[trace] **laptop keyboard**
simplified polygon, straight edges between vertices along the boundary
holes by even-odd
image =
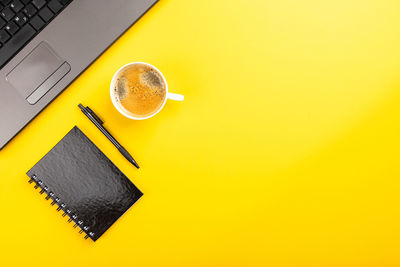
[[[0,0],[0,69],[10,60],[34,37],[52,20],[73,0]]]

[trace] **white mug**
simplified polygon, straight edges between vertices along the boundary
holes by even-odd
[[[125,65],[120,68],[114,75],[111,82],[110,87],[110,93],[112,102],[116,109],[123,115],[128,118],[136,120],[142,120],[150,118],[154,116],[160,112],[163,108],[164,107],[167,100],[168,99],[179,101],[183,101],[184,100],[184,96],[179,94],[169,93],[168,90],[168,85],[166,80],[164,76],[161,72],[160,70],[150,64],[142,62],[134,62]],[[122,71],[126,68],[135,64],[137,64],[146,65],[152,68],[156,71],[157,71],[160,76],[162,79],[165,85],[166,91],[166,96],[163,103],[157,111],[150,115],[146,117],[135,117],[130,114],[129,114],[123,110],[117,102],[116,99],[114,87],[116,80],[120,73]]]

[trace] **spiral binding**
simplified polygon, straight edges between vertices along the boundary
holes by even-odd
[[[57,203],[57,212],[61,211],[59,210],[63,210],[62,218],[68,215],[68,218],[69,216],[68,223],[74,221],[75,223],[73,227],[73,228],[80,227],[79,234],[82,234],[83,232],[87,233],[89,229],[89,227],[85,225],[83,221],[78,219],[78,215],[71,213],[73,212],[69,209],[68,209],[66,204],[61,202],[60,198],[56,196],[53,192],[49,191],[49,188],[40,180],[38,180],[38,178],[34,173],[30,178],[29,182],[31,185],[34,181],[35,183],[34,189],[38,189],[39,188],[41,189],[39,193],[41,194],[46,193],[46,195],[45,200],[49,200],[50,198],[52,199],[51,206],[53,206]],[[87,239],[94,236],[95,234],[96,233],[90,232],[83,238]]]

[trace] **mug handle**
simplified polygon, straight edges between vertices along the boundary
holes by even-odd
[[[167,93],[167,98],[172,100],[179,101],[183,101],[184,99],[184,95],[177,94],[173,93]]]

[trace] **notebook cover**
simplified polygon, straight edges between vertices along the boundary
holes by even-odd
[[[143,194],[86,136],[76,125],[57,145],[34,166],[27,174],[36,184],[35,188],[40,187],[44,193],[58,205],[58,210],[63,210],[66,215],[90,238],[95,241],[123,214],[140,198]]]

